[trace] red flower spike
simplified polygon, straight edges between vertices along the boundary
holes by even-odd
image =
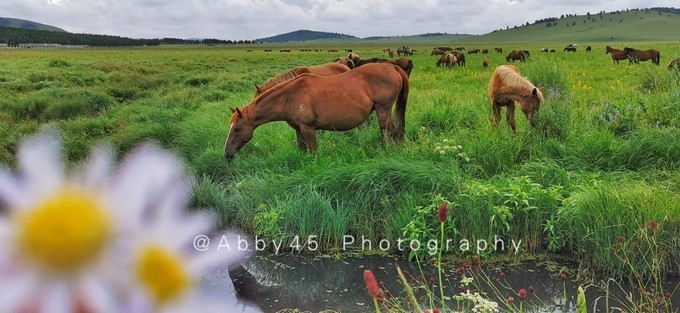
[[[506,275],[504,272],[501,272],[499,275],[499,278],[502,279],[500,280],[505,279]]]
[[[536,293],[535,292],[535,290],[533,286],[530,286],[528,289],[528,291],[532,294]]]
[[[442,223],[446,222],[448,213],[448,204],[446,203],[441,203],[438,208],[438,220]]]
[[[657,227],[657,222],[655,220],[651,220],[649,224],[649,228],[652,230],[655,230]]]
[[[507,299],[508,304],[509,303],[513,303],[514,302],[514,298],[511,296],[510,295]]]
[[[439,309],[438,308],[434,308],[436,309],[433,309],[432,313],[440,313]]]
[[[616,252],[617,254],[617,248],[616,247],[612,247],[611,250],[611,252],[615,254]]]
[[[411,275],[409,271],[407,270],[403,270],[403,274],[406,276],[410,276]]]
[[[479,256],[474,256],[473,259],[474,263],[479,264],[481,261]]]
[[[429,281],[431,284],[435,284],[436,281],[434,277],[430,277],[429,280]]]
[[[624,237],[622,236],[618,236],[617,241],[619,243],[623,243],[624,241]]]
[[[565,273],[561,273],[563,274],[560,274],[560,278],[563,282],[567,280],[567,277]]]
[[[526,296],[526,290],[522,288],[522,289],[519,290],[518,295],[521,302]]]
[[[639,273],[635,275],[635,279],[639,281],[640,279],[641,281],[641,276]]]
[[[380,294],[378,285],[374,275],[370,269],[368,269],[364,271],[364,278],[369,295],[373,298],[377,298]]]

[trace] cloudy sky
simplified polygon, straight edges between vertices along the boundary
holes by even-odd
[[[373,36],[410,35],[436,32],[482,34],[493,30],[526,23],[547,17],[558,17],[562,14],[580,14],[636,8],[663,6],[668,7],[680,7],[680,1],[675,0],[431,0],[1,0],[0,5],[0,16],[25,19],[62,28],[69,32],[114,35],[136,38],[159,38],[163,37],[190,38],[246,39],[251,40],[302,29],[342,33],[362,37]]]

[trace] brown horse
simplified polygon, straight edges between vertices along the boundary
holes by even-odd
[[[511,59],[514,63],[515,60],[519,60],[523,63],[526,59],[526,55],[524,51],[522,50],[514,50],[507,55],[505,60],[509,62]]]
[[[409,80],[406,74],[400,67],[385,63],[372,63],[338,75],[327,77],[310,74],[302,75],[272,88],[263,93],[242,109],[232,109],[229,130],[224,149],[225,158],[230,159],[252,138],[254,130],[260,125],[275,121],[285,121],[296,130],[298,146],[301,150],[315,152],[318,148],[314,130],[346,131],[356,127],[365,121],[376,110],[383,141],[389,134],[395,141],[403,142],[405,126],[405,112],[409,90]],[[390,115],[396,100],[395,124]]]
[[[256,97],[268,89],[278,84],[307,73],[323,76],[331,76],[346,72],[350,70],[350,68],[340,63],[329,63],[310,67],[300,66],[271,78],[266,82],[260,86],[256,86],[256,90],[254,96]]]
[[[452,67],[457,64],[457,60],[456,56],[452,53],[442,55],[438,61],[436,62],[436,66],[439,67],[443,64],[447,67]]]
[[[618,64],[620,60],[630,59],[629,58],[629,57],[625,52],[624,54],[623,50],[613,48],[609,46],[606,46],[606,50],[605,54],[611,54],[612,59],[612,63],[616,63]]]
[[[638,50],[633,48],[625,47],[622,51],[629,56],[634,63],[639,63],[639,61],[644,61],[651,60],[653,64],[659,65],[660,61],[660,51],[652,49],[641,51],[643,50]]]
[[[489,64],[488,58],[485,56],[483,60],[482,64],[484,68],[488,68]]]
[[[507,107],[506,119],[514,133],[516,133],[516,127],[514,110],[517,102],[520,104],[520,108],[530,122],[532,126],[535,126],[535,117],[538,113],[541,104],[544,100],[542,93],[542,88],[537,88],[528,80],[520,75],[520,71],[516,66],[510,65],[500,65],[495,70],[491,78],[488,91],[492,107],[492,126],[496,129],[500,120],[500,111],[502,106]]]
[[[444,55],[446,54],[444,50],[440,49],[433,49],[431,53],[431,56],[436,55]]]
[[[680,58],[675,58],[669,63],[668,68],[669,70],[673,70],[671,69],[675,68],[679,70],[680,70]]]

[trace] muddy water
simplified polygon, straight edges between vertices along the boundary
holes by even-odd
[[[205,287],[217,293],[232,295],[234,306],[241,312],[276,312],[287,309],[298,309],[302,312],[317,312],[325,310],[344,312],[374,312],[371,300],[366,291],[363,276],[364,269],[371,269],[376,277],[391,294],[398,297],[405,297],[403,285],[399,282],[396,270],[397,265],[410,273],[408,278],[413,286],[429,285],[430,280],[437,281],[436,267],[424,264],[419,268],[417,263],[391,257],[372,257],[336,259],[329,256],[308,257],[295,255],[254,255],[230,272],[225,269],[205,276]],[[534,294],[528,293],[526,301],[542,304],[533,312],[575,312],[577,284],[568,279],[564,282],[559,278],[558,270],[568,264],[547,263],[497,268],[483,268],[492,283],[504,272],[506,277],[496,287],[503,297],[513,296],[518,301],[516,293],[520,288],[535,290]],[[622,305],[611,298],[608,304],[604,298],[605,292],[602,287],[591,286],[586,288],[588,312],[605,312],[606,305],[613,307]],[[460,277],[456,267],[445,269],[444,288],[447,297],[460,293]],[[623,300],[626,291],[634,290],[628,286],[622,290],[613,281],[610,285],[610,294]],[[680,282],[677,278],[670,278],[666,289],[672,291]],[[675,309],[680,307],[680,292],[676,292],[673,299]],[[477,285],[492,296],[493,290],[483,285]],[[425,294],[422,287],[416,290],[418,299]],[[423,296],[422,308],[428,308],[428,302]],[[449,307],[456,308],[456,302],[450,302]],[[439,286],[435,286],[438,295]]]

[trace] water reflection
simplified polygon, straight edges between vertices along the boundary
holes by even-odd
[[[363,279],[363,269],[371,269],[380,283],[395,296],[405,296],[403,285],[399,282],[396,271],[396,265],[410,273],[409,279],[414,281],[414,285],[428,284],[431,278],[436,283],[437,272],[435,266],[424,264],[421,271],[416,263],[392,257],[369,257],[336,259],[329,256],[319,256],[309,257],[294,255],[256,255],[249,258],[230,273],[233,281],[233,287],[229,279],[216,277],[211,283],[213,288],[224,290],[235,290],[240,300],[254,303],[264,312],[277,312],[284,309],[297,309],[314,312],[329,310],[344,312],[373,312],[372,302],[366,291]],[[508,288],[497,288],[503,298],[516,295],[517,290],[523,288],[535,292],[528,295],[526,301],[547,304],[535,312],[575,312],[577,284],[568,279],[563,283],[553,266],[537,265],[506,268],[483,268],[492,283],[499,277],[501,272],[507,272],[503,280]],[[606,305],[601,288],[591,286],[586,289],[589,312],[604,312]],[[446,295],[450,297],[459,293],[460,279],[457,266],[445,269],[444,287]],[[259,312],[258,310],[241,302],[236,302],[243,307],[243,312]],[[610,284],[611,291],[621,299],[625,297],[624,293]],[[671,291],[678,283],[678,278],[673,278],[667,283]],[[490,295],[494,292],[487,285],[477,285]],[[675,307],[680,307],[680,295],[676,294],[673,299]],[[610,300],[609,307],[616,306],[615,300]],[[417,292],[417,297],[421,297],[424,293],[422,289]],[[449,306],[456,308],[456,303],[452,302]],[[597,304],[597,309],[593,310],[593,304]]]

